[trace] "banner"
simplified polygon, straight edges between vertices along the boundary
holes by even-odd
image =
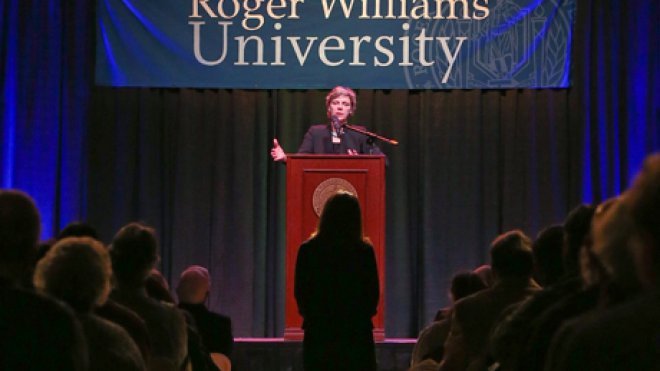
[[[98,0],[96,78],[97,84],[116,86],[287,89],[329,88],[340,84],[357,88],[402,89],[540,88],[569,86],[570,51],[576,0]]]

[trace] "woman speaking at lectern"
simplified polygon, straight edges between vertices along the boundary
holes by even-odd
[[[330,91],[326,97],[325,101],[328,120],[328,124],[313,125],[306,133],[297,153],[318,154],[342,154],[347,155],[370,154],[383,154],[380,150],[367,135],[345,128],[349,118],[355,112],[357,104],[356,95],[352,89],[338,85]],[[275,138],[270,152],[274,161],[286,161],[288,156]],[[364,127],[356,126],[357,129],[364,131]]]

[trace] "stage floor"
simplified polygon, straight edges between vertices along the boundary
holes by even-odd
[[[302,371],[302,341],[286,341],[282,338],[236,338],[232,358],[232,371]],[[376,342],[376,354],[379,371],[404,371],[408,369],[411,355],[416,339],[402,339],[394,338]]]

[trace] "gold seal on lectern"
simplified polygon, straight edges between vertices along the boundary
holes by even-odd
[[[358,195],[356,189],[349,181],[339,178],[328,178],[319,184],[316,188],[313,194],[312,205],[315,212],[319,218],[327,200],[335,194],[341,191],[352,193],[357,199]]]

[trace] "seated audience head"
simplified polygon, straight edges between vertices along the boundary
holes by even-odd
[[[67,303],[79,313],[88,313],[96,306],[102,305],[107,299],[110,289],[110,279],[112,272],[109,255],[105,247],[98,241],[88,237],[69,237],[58,241],[38,263],[35,271],[34,282],[36,288],[62,300]]]
[[[581,204],[571,210],[564,221],[565,240],[563,254],[564,269],[568,275],[579,275],[579,261],[580,251],[587,237],[589,236],[591,228],[591,223],[595,209],[593,205]]]
[[[466,297],[486,288],[486,285],[481,278],[475,272],[462,272],[455,275],[452,279],[450,292],[452,303]]]
[[[198,265],[188,266],[182,273],[177,288],[177,293],[180,303],[197,304],[203,303],[206,299],[210,288],[210,277],[207,269]]]
[[[360,240],[363,238],[362,231],[362,223],[360,207],[358,200],[354,195],[348,192],[340,191],[328,199],[324,207],[321,215],[319,221],[317,234],[319,238],[334,240],[340,239],[350,241]]]
[[[655,153],[646,158],[643,167],[630,188],[625,194],[623,202],[629,205],[631,215],[636,227],[636,233],[631,248],[635,257],[638,275],[646,287],[660,289],[660,153]]]
[[[147,277],[145,281],[145,288],[148,296],[159,301],[165,302],[173,304],[175,303],[174,297],[171,294],[169,285],[166,279],[161,272],[154,268],[150,272]]]
[[[534,260],[535,278],[539,284],[545,287],[553,284],[559,280],[564,274],[564,270],[562,254],[564,241],[564,229],[562,225],[553,225],[542,230],[538,235],[532,246]]]
[[[143,287],[146,279],[152,269],[155,265],[158,259],[155,231],[151,228],[139,223],[130,223],[119,230],[113,239],[110,249],[110,253],[114,275],[118,285],[126,287]]]
[[[39,213],[32,198],[22,191],[14,190],[0,190],[0,277],[16,283],[25,278],[24,275],[29,274],[32,267],[40,232],[40,218]]]
[[[628,247],[634,232],[635,227],[628,206],[623,203],[621,198],[614,198],[606,201],[598,206],[594,214],[592,224],[592,231],[591,248],[594,255],[599,261],[609,279],[614,285],[616,289],[621,290],[624,295],[638,291],[641,287],[637,277],[633,254]]]
[[[473,272],[478,275],[486,286],[487,287],[493,286],[494,280],[491,265],[485,264],[474,269]]]
[[[579,269],[582,280],[586,287],[599,286],[608,286],[611,280],[610,276],[599,257],[595,253],[593,247],[593,226],[594,222],[597,217],[597,213],[602,214],[610,207],[614,204],[615,198],[611,198],[601,203],[594,207],[594,212],[591,218],[591,224],[589,233],[585,237],[579,249]]]
[[[532,243],[528,236],[519,230],[512,230],[499,236],[492,242],[490,252],[492,269],[497,282],[503,279],[530,279],[533,269],[533,260],[531,246]]]
[[[92,225],[85,222],[76,221],[68,224],[59,232],[56,238],[58,240],[68,237],[89,237],[100,241],[99,236],[96,230]]]

